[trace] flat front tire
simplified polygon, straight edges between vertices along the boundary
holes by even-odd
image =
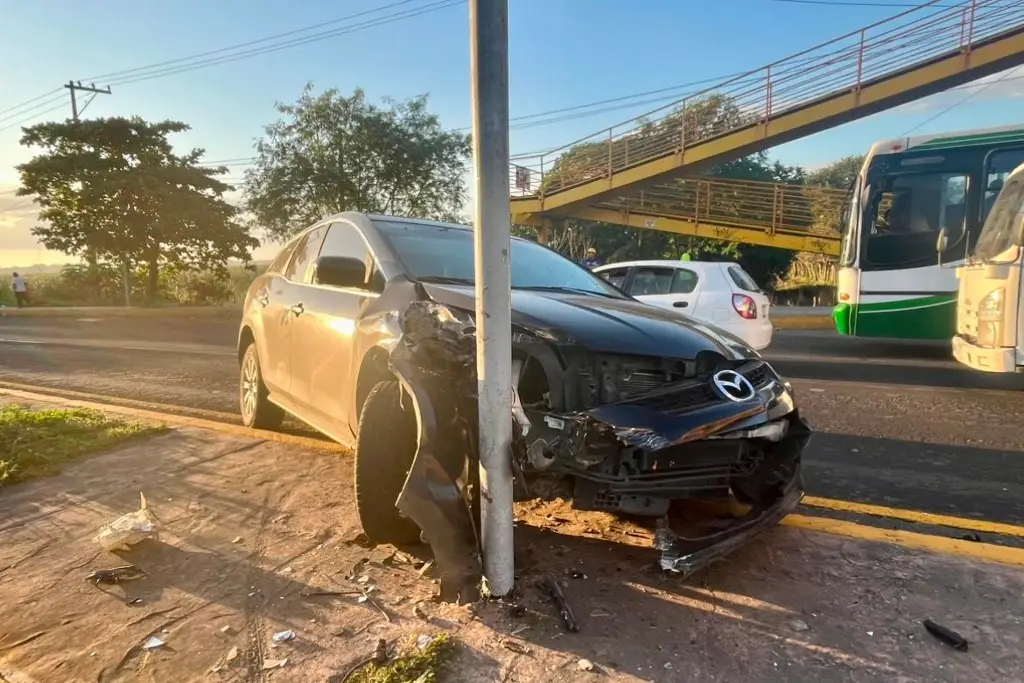
[[[408,544],[419,541],[419,527],[411,520],[402,516],[395,505],[402,490],[416,454],[418,436],[415,414],[408,402],[402,406],[402,391],[398,381],[384,381],[376,385],[369,394],[363,406],[360,417],[355,462],[355,493],[357,512],[366,537],[377,543]]]
[[[253,342],[247,347],[243,356],[240,369],[239,392],[240,409],[243,425],[252,428],[271,430],[277,430],[283,422],[284,412],[281,408],[269,401],[269,392],[263,381],[260,363],[255,343]]]

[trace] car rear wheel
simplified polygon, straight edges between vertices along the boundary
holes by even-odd
[[[402,406],[402,391],[398,381],[385,381],[377,384],[370,392],[363,406],[360,417],[355,462],[355,492],[357,512],[365,534],[371,540],[378,543],[406,544],[418,541],[420,534],[419,527],[411,520],[402,516],[395,505],[414,460],[418,438],[415,414],[408,404]]]
[[[259,359],[255,343],[249,344],[243,356],[240,370],[239,391],[240,410],[243,424],[247,427],[260,429],[275,430],[281,426],[284,416],[284,412],[281,408],[269,401],[269,392],[263,381]]]

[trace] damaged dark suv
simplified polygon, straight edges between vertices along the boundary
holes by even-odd
[[[459,591],[479,576],[474,269],[473,233],[464,226],[345,212],[325,219],[294,238],[249,289],[238,342],[241,412],[245,425],[271,429],[280,426],[285,411],[356,450],[355,487],[359,518],[368,537],[377,542],[405,543],[422,539],[431,544],[444,585]],[[515,432],[511,454],[517,498],[530,498],[555,486],[567,487],[576,508],[665,518],[673,501],[734,498],[749,508],[743,516],[681,533],[660,522],[657,537],[663,568],[689,574],[779,521],[801,498],[800,458],[811,431],[797,411],[791,386],[741,340],[679,314],[638,302],[595,275],[539,244],[513,237],[511,251]]]

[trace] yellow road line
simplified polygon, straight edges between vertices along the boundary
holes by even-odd
[[[1007,547],[961,540],[900,530],[892,530],[858,524],[848,521],[822,517],[811,517],[794,514],[783,519],[781,525],[864,540],[894,544],[913,549],[955,555],[1015,566],[1024,566],[1024,549]]]
[[[842,511],[901,520],[915,523],[949,527],[978,532],[1024,537],[1024,527],[1008,524],[901,509],[810,496],[806,496],[801,501],[802,505],[836,511]]]

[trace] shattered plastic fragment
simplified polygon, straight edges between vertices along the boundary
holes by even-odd
[[[274,642],[279,643],[286,642],[295,639],[295,633],[290,630],[280,632],[276,633],[272,636]]]
[[[145,496],[140,492],[140,509],[132,513],[127,514],[102,527],[94,539],[105,550],[109,551],[126,548],[148,538],[158,539],[158,533],[155,521],[149,513]]]
[[[958,633],[929,619],[925,619],[922,623],[930,634],[950,646],[959,651],[966,652],[969,646],[968,641]]]
[[[153,636],[148,639],[143,646],[143,648],[149,650],[158,648],[162,647],[165,643],[159,638]]]

